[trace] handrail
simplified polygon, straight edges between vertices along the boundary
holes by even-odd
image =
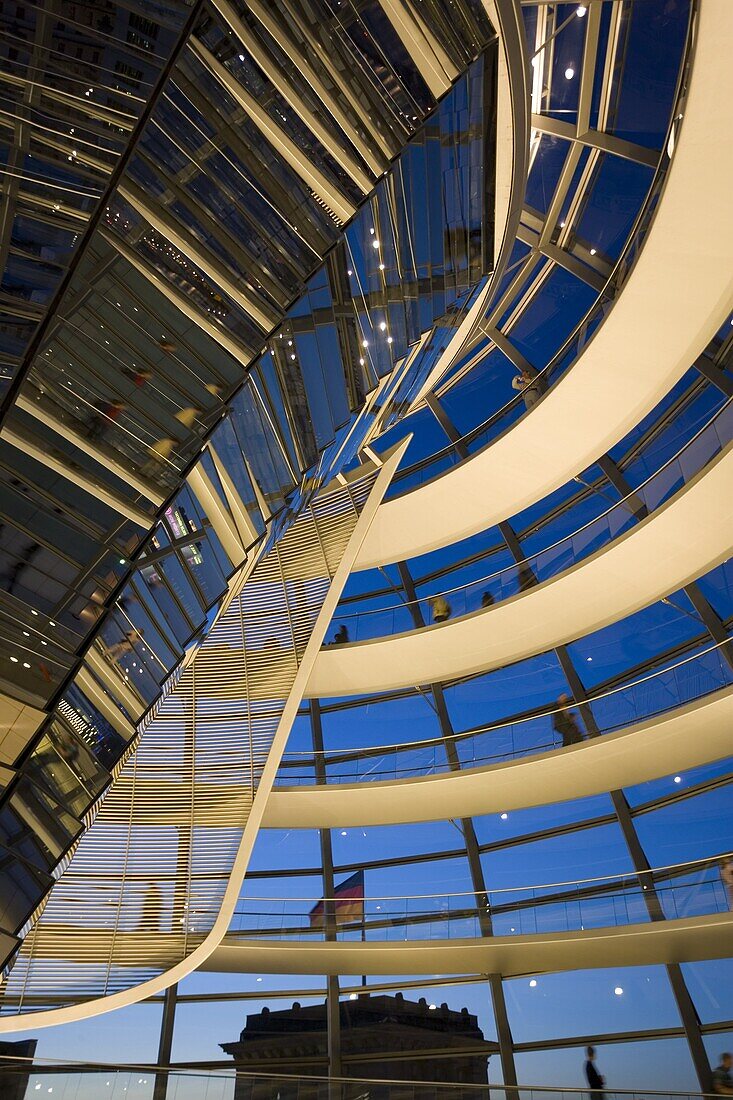
[[[570,1094],[588,1099],[588,1088],[521,1084],[511,1086],[462,1082],[437,1082],[407,1079],[371,1078],[316,1075],[295,1075],[291,1073],[252,1072],[235,1063],[203,1069],[137,1062],[125,1064],[100,1062],[83,1062],[66,1059],[31,1058],[18,1056],[0,1055],[0,1067],[9,1069],[22,1067],[26,1071],[42,1073],[59,1072],[86,1074],[106,1072],[142,1072],[151,1074],[178,1075],[192,1078],[223,1077],[271,1081],[322,1083],[326,1085],[394,1085],[400,1088],[411,1086],[424,1089],[428,1085],[431,1091],[459,1089],[463,1092],[474,1091],[485,1096],[499,1091],[515,1098],[521,1092],[548,1093],[559,1096]],[[648,1096],[714,1099],[718,1094],[704,1092],[643,1089],[636,1090],[622,1089],[604,1090],[604,1096],[638,1097],[642,1100]],[[2,1067],[2,1063],[8,1063],[8,1067]]]
[[[507,721],[496,722],[469,730],[429,739],[409,742],[335,750],[291,750],[283,753],[283,758],[287,756],[300,757],[332,756],[338,759],[348,759],[352,756],[377,755],[393,750],[398,751],[442,745],[447,742],[454,743],[510,726],[518,725],[565,711],[574,710],[580,705],[572,700],[568,705],[554,707]],[[648,682],[722,648],[732,643],[733,639],[729,637],[687,657],[673,665],[668,665],[636,680],[630,681],[584,700],[582,705],[591,706],[601,700]]]
[[[598,524],[617,510],[628,506],[628,502],[639,495],[643,490],[672,467],[674,463],[680,461],[687,451],[699,441],[733,406],[733,397],[725,402],[681,449],[625,496],[575,530],[529,556],[514,562],[510,565],[485,576],[412,600],[407,600],[380,608],[349,612],[339,612],[338,617],[346,620],[372,615],[379,615],[428,602],[440,596],[448,596],[481,585],[488,584],[505,574],[510,574],[525,567],[542,555],[548,554],[581,535],[592,526]]]
[[[409,901],[454,898],[474,898],[478,895],[513,894],[539,890],[549,890],[566,887],[581,887],[597,883],[615,883],[647,877],[663,876],[666,871],[670,877],[684,874],[693,869],[705,869],[733,858],[733,851],[718,854],[707,858],[665,865],[640,871],[624,872],[616,875],[512,887],[503,887],[477,890],[410,895],[370,895],[368,901]],[[337,894],[333,896],[309,897],[270,897],[249,895],[242,897],[240,901],[294,902],[315,903],[341,900]]]

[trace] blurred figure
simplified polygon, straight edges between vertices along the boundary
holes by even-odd
[[[16,586],[19,582],[24,571],[30,567],[34,558],[41,549],[41,545],[36,542],[30,542],[18,556],[18,558],[13,565],[0,576],[0,587],[4,588],[9,594],[13,594]]]
[[[487,608],[494,605],[495,601],[493,596],[489,590],[487,590],[482,594],[481,601],[481,608]]]
[[[109,659],[114,662],[118,661],[120,657],[127,653],[132,652],[135,644],[141,640],[143,636],[143,632],[134,629],[127,632],[122,640],[118,641],[108,648],[106,654]]]
[[[544,391],[544,383],[535,373],[534,377],[528,370],[523,370],[512,379],[512,388],[522,393],[526,409],[529,410],[537,403]]]
[[[437,623],[445,621],[451,616],[451,606],[443,596],[437,596],[430,601],[432,613],[433,622]]]
[[[163,338],[158,341],[158,345],[162,351],[169,353],[174,353],[177,349],[177,345],[173,341]]]
[[[554,712],[552,718],[553,731],[560,736],[564,747],[583,742],[584,736],[573,713],[568,709],[559,709]],[[569,694],[563,693],[557,698],[557,707],[565,708],[570,701]]]
[[[348,630],[345,624],[341,624],[334,635],[334,644],[343,644],[349,642],[349,635]]]
[[[589,1045],[586,1049],[587,1059],[585,1063],[585,1072],[588,1085],[591,1090],[595,1094],[593,1100],[604,1100],[604,1094],[605,1080],[599,1073],[595,1065],[595,1048]]]
[[[725,1051],[721,1056],[720,1063],[713,1072],[712,1079],[712,1089],[714,1093],[728,1096],[733,1095],[733,1079],[731,1075],[731,1065],[733,1061],[731,1054]]]
[[[524,562],[518,565],[517,576],[519,591],[524,592],[535,585],[536,579],[530,567]]]
[[[721,879],[725,887],[729,909],[733,912],[733,859],[728,858],[721,860],[720,869],[720,873]]]
[[[139,369],[124,367],[122,372],[126,377],[130,379],[137,388],[144,386],[153,376],[153,372],[149,369],[137,368]]]
[[[143,902],[139,927],[141,931],[151,932],[160,930],[163,904],[163,895],[160,885],[153,880],[147,888]]]
[[[119,400],[114,400],[109,402],[101,401],[94,404],[93,412],[87,427],[87,439],[94,442],[102,438],[110,426],[118,421],[126,407],[125,403]]]

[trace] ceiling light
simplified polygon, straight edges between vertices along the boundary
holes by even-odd
[[[348,269],[347,273],[350,277],[351,276],[353,275],[353,271],[352,269]]]
[[[362,346],[363,348],[367,348],[369,345],[368,346],[368,342],[366,339],[362,341]]]
[[[586,15],[587,11],[587,6],[580,4],[576,10],[576,14],[578,17],[582,17]]]
[[[394,343],[393,342],[393,339],[390,335],[387,339],[387,343],[390,344]]]
[[[614,988],[614,994],[620,997],[623,993],[623,988],[619,986],[618,986]]]
[[[17,657],[13,656],[10,657],[11,662],[15,663],[19,663],[19,659]]]
[[[595,248],[591,248],[590,251],[590,255],[592,256],[596,255],[596,250]]]
[[[682,780],[681,776],[677,775],[674,778],[674,782],[675,784],[679,784],[683,781]]]
[[[509,815],[505,812],[504,812],[500,814],[500,819],[503,820],[507,820],[508,816]]]
[[[529,983],[530,988],[534,988],[538,985],[536,979],[531,979]]]
[[[358,996],[356,993],[351,993],[349,997],[350,1000],[356,1000]]]
[[[385,270],[385,265],[384,263],[380,263],[379,266],[379,270],[381,271]]]
[[[23,667],[27,669],[30,669],[31,665],[27,662],[23,662]]]
[[[369,231],[371,235],[374,235],[375,231],[375,230],[372,226]]]
[[[340,835],[342,836],[346,836],[347,835],[347,831],[346,830],[342,830]]]
[[[375,238],[372,242],[372,246],[374,249],[378,249],[380,245],[380,244],[379,240]]]
[[[429,1007],[429,1010],[436,1010],[437,1008],[437,1006],[435,1004],[431,1003],[428,1007]]]
[[[243,54],[239,54],[238,57],[240,62],[242,62],[246,59],[245,58]]]
[[[380,321],[379,327],[381,331],[385,331],[387,327],[386,322],[382,321],[381,323]]]
[[[575,75],[575,70],[570,66],[565,69],[564,75],[566,79],[571,80]]]

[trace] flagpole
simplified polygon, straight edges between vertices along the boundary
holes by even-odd
[[[365,926],[365,919],[366,915],[365,910],[365,898],[362,903],[362,911],[361,934],[361,941],[363,945],[366,941]],[[367,984],[367,976],[362,973],[361,983],[363,988],[366,988]]]

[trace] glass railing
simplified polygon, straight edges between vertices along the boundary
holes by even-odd
[[[526,559],[466,584],[380,608],[362,610],[351,613],[339,608],[333,624],[337,629],[336,642],[357,642],[412,630],[419,624],[439,623],[484,609],[554,577],[585,559],[626,532],[646,516],[659,508],[699,474],[728,444],[733,436],[733,402],[729,401],[676,455],[628,495],[571,534]]]
[[[648,923],[653,920],[674,920],[728,912],[733,902],[723,878],[731,864],[731,855],[726,852],[713,858],[636,873],[526,887],[471,892],[400,897],[368,897],[363,900],[337,895],[331,899],[273,898],[248,897],[240,899],[231,922],[228,936],[296,940],[323,940],[326,907],[333,909],[332,934],[339,940],[393,942],[470,939],[489,935],[502,936],[564,933]]]
[[[124,1065],[85,1064],[68,1062],[33,1061],[2,1056],[0,1060],[0,1084],[12,1095],[31,1097],[52,1095],[54,1100],[224,1100],[252,1097],[258,1100],[475,1100],[588,1100],[589,1091],[573,1088],[520,1085],[510,1087],[488,1084],[488,1058],[485,1063],[486,1083],[433,1082],[428,1080],[310,1076],[250,1072],[245,1068],[230,1066],[201,1069],[182,1069],[159,1067],[148,1064]],[[604,1100],[699,1100],[710,1093],[644,1091],[603,1091]],[[446,1009],[423,1002],[419,1007],[427,1019],[443,1014]],[[455,1052],[453,1067],[460,1072],[460,1052]]]
[[[316,753],[312,750],[284,752],[276,782],[281,786],[310,785],[316,783],[314,761],[320,756],[327,783],[377,782],[393,779],[406,779],[454,770],[448,762],[446,748],[453,745],[460,767],[467,768],[490,765],[554,750],[577,740],[585,740],[587,733],[575,703],[565,703],[508,721],[497,722],[451,736],[389,745],[358,746]],[[599,735],[611,733],[687,704],[733,684],[733,668],[728,657],[733,657],[733,640],[728,639],[645,676],[589,698],[583,709],[592,715]]]

